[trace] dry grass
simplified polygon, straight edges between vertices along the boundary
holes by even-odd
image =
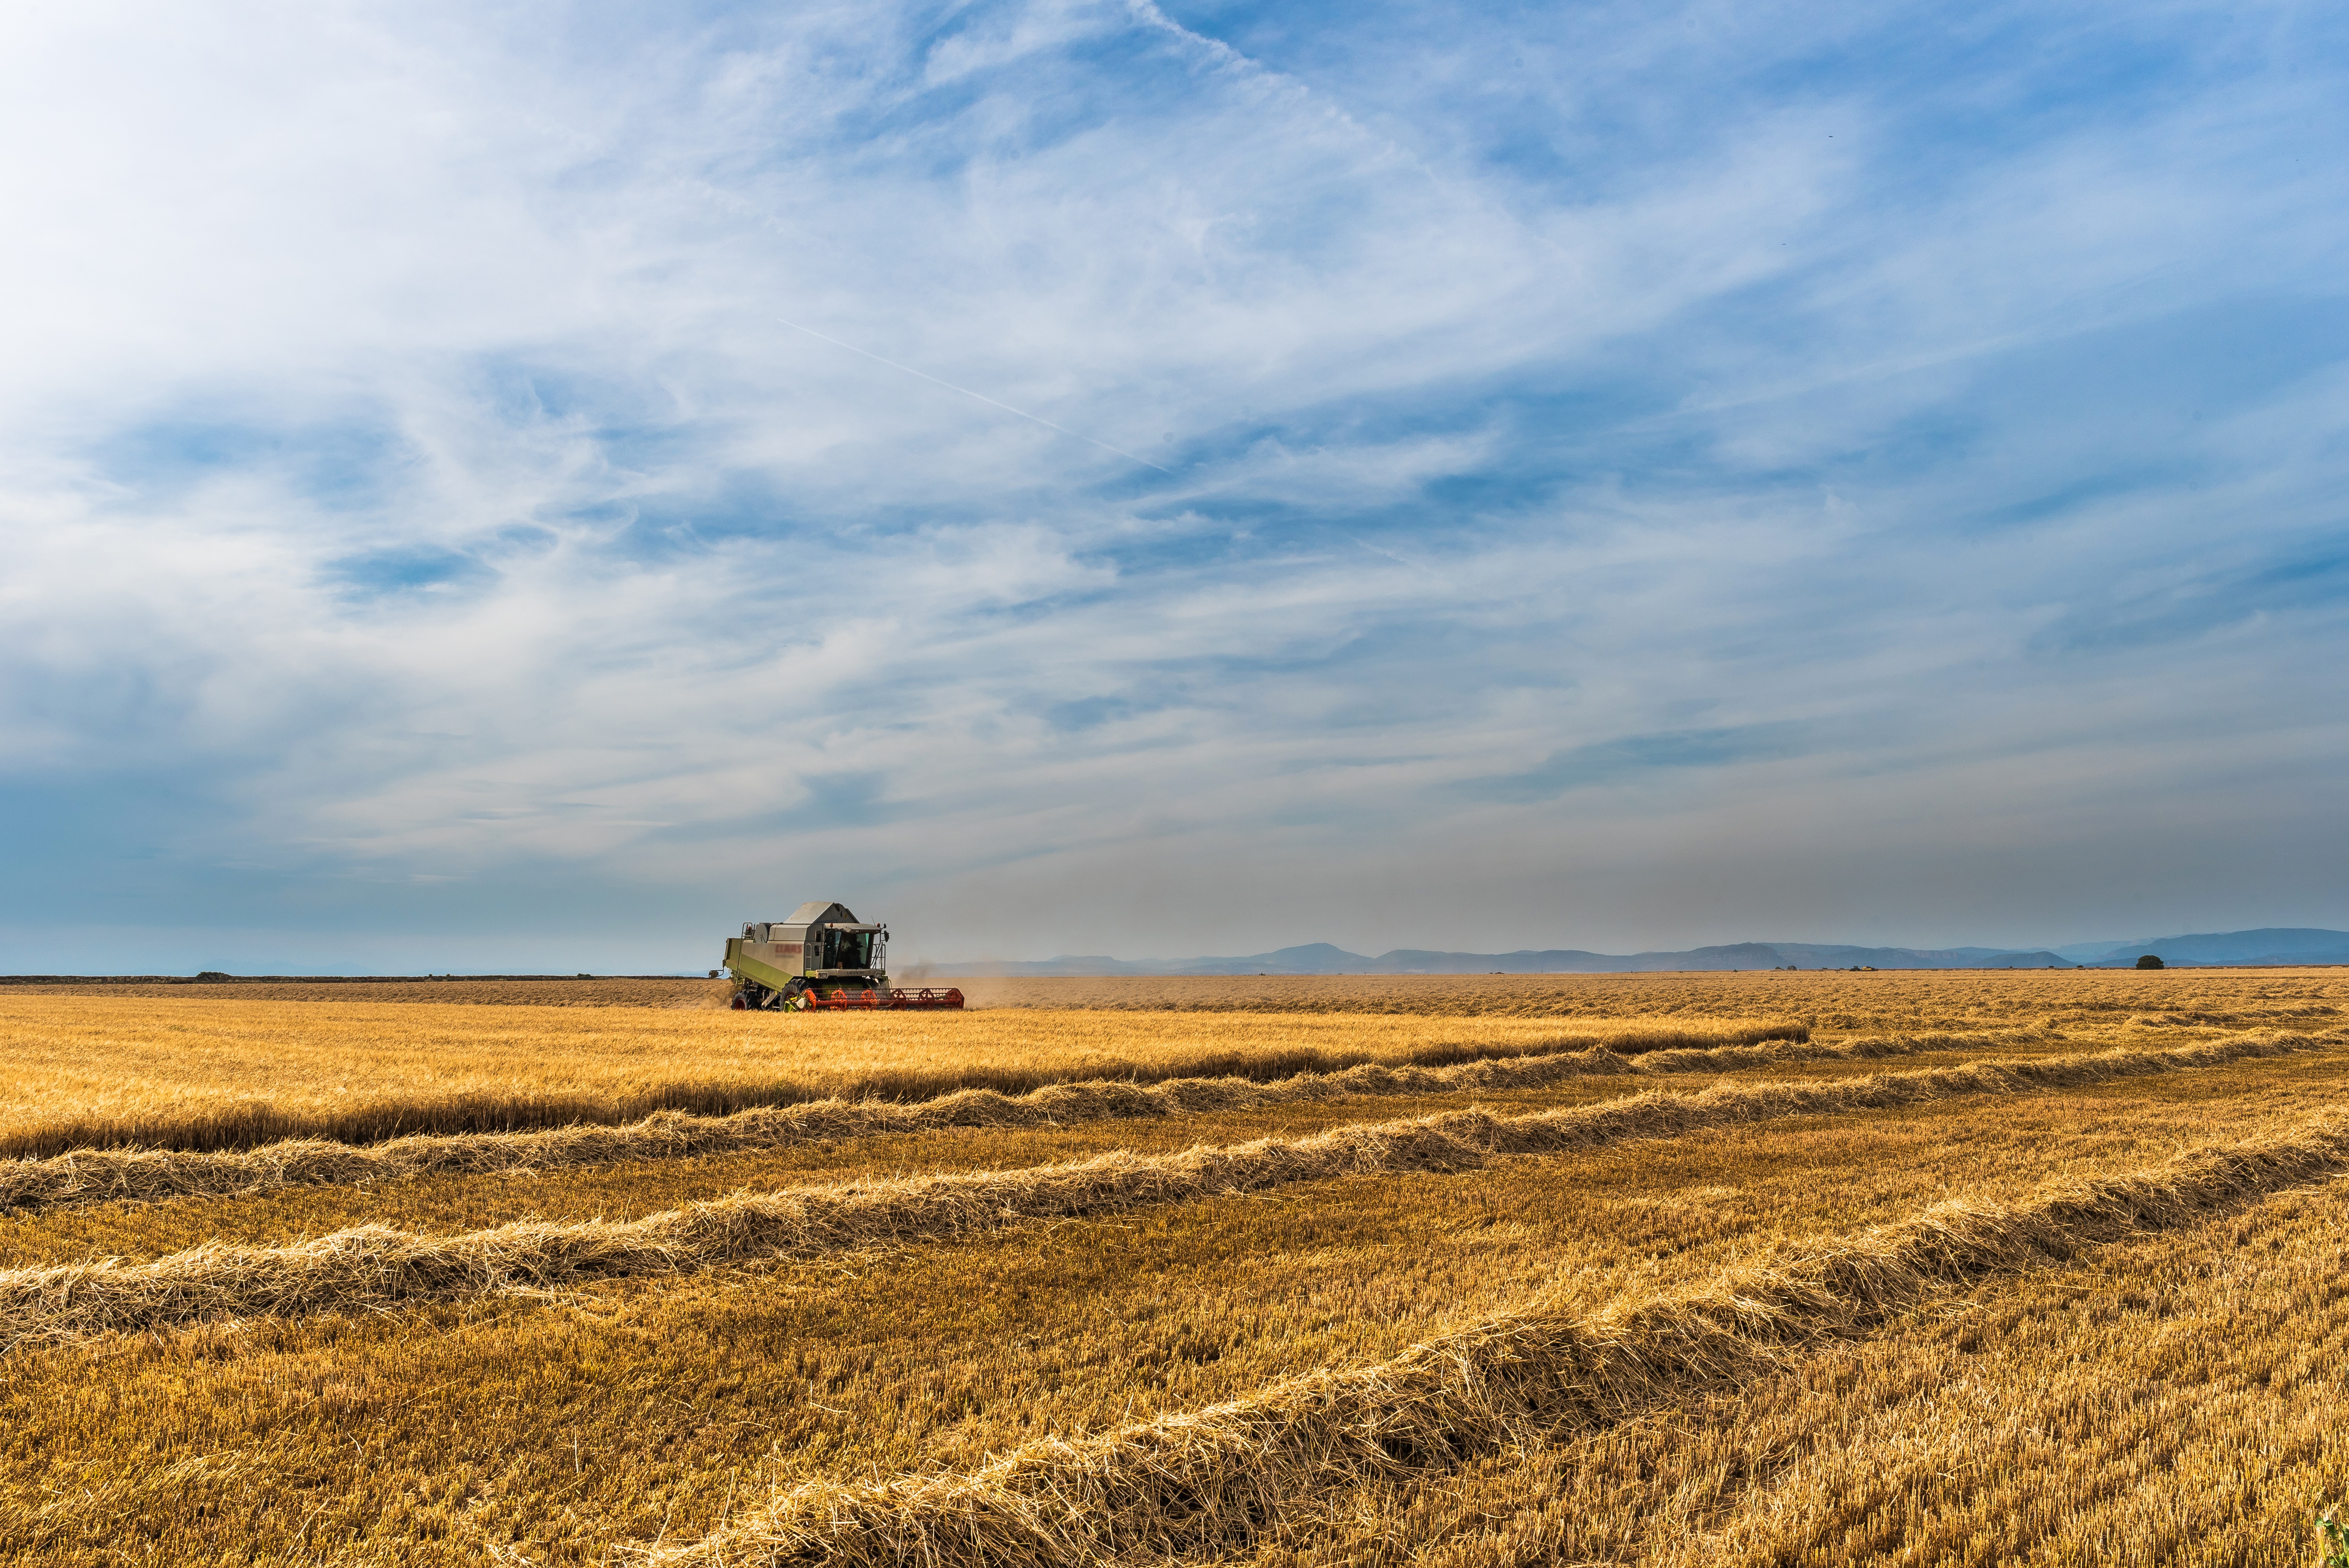
[[[1703,1298],[1704,1281],[1785,1266],[1962,1195],[1970,1213],[2027,1209],[2061,1185],[2158,1165],[2187,1145],[2276,1140],[2349,1085],[2349,1051],[2323,1050],[2013,1092],[1859,1107],[1838,1098],[1879,1065],[1864,1054],[1745,1065],[1735,1047],[1692,1070],[1733,1069],[1675,1106],[1801,1074],[1795,1116],[1547,1153],[1471,1155],[1436,1169],[1368,1171],[696,1272],[580,1279],[367,1312],[268,1316],[19,1347],[0,1388],[0,1563],[94,1568],[127,1562],[607,1564],[738,1534],[793,1494],[902,1499],[981,1475],[1048,1440],[1086,1452],[1325,1377],[1396,1366],[1492,1324],[1631,1322],[1642,1304]],[[2301,1511],[2349,1479],[2330,1425],[2348,1326],[2338,1182],[2171,1233],[1932,1288],[1873,1322],[1825,1317],[1780,1340],[1738,1340],[1729,1382],[1659,1380],[1594,1425],[1527,1416],[1445,1458],[1381,1449],[1382,1469],[1339,1469],[1217,1544],[1264,1563],[2137,1561],[2280,1564],[2303,1560]],[[0,1222],[9,1255],[38,1266],[169,1255],[210,1239],[282,1253],[334,1229],[377,1223],[439,1241],[509,1223],[609,1226],[790,1184],[872,1194],[936,1176],[1190,1158],[1195,1146],[1300,1145],[1375,1112],[1393,1121],[1458,1107],[1457,1093],[1251,1102],[1112,1120],[954,1127],[587,1167],[424,1172],[397,1181],[50,1210]],[[2330,1033],[2340,1022],[2329,978],[2192,974],[2155,1011],[2116,989],[2049,1006],[2042,976],[1986,976],[1973,992],[1927,975],[1817,1013],[1819,1047],[1872,1035],[1996,1041],[1994,1068],[2023,1081],[2058,1057],[2208,1045],[2220,1028]],[[1478,1092],[1496,1125],[1602,1126],[1651,1080],[1617,1072]],[[1645,1028],[1727,1016],[1754,995],[1726,975],[1712,1000],[1658,985],[1565,1025]],[[630,1028],[693,1015],[534,1009],[559,1071],[565,1028],[626,1048]],[[1100,1014],[1128,1057],[1251,1018]],[[1415,1026],[1422,1046],[1470,1043],[1459,1021],[1355,1016],[1330,1024]],[[682,1052],[652,1068],[676,1082],[709,1058]]]
[[[1563,1025],[1529,1020],[1020,1013],[830,1016],[608,1008],[559,1013],[539,1008],[33,995],[0,992],[0,1157],[109,1146],[237,1150],[297,1137],[367,1142],[418,1132],[454,1133],[636,1120],[664,1109],[714,1114],[839,1097],[921,1099],[975,1087],[1018,1094],[1068,1080],[1232,1076],[1266,1079],[1371,1063],[1427,1065],[1599,1047],[1631,1051],[1807,1037],[1807,1026],[1782,1020],[1636,1019]]]

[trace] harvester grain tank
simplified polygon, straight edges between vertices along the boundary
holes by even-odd
[[[887,925],[863,922],[839,903],[813,901],[802,904],[787,921],[745,923],[740,936],[726,940],[724,965],[737,982],[731,1003],[735,1009],[758,1009],[963,1007],[965,999],[958,989],[891,988],[886,971]]]

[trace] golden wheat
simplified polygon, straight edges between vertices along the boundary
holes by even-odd
[[[1183,1078],[1148,1085],[1110,1080],[1055,1085],[1013,1098],[991,1089],[967,1089],[916,1102],[829,1099],[712,1117],[667,1110],[619,1128],[586,1123],[532,1132],[410,1136],[368,1146],[302,1139],[228,1153],[109,1147],[0,1162],[0,1210],[41,1208],[65,1203],[256,1194],[285,1187],[354,1184],[434,1172],[535,1171],[673,1159],[953,1129],[1065,1126],[1102,1120],[1172,1117],[1351,1099],[1519,1091],[1580,1078],[1733,1072],[1764,1066],[1860,1062],[1992,1046],[1992,1037],[1930,1036],[1911,1038],[1666,1049],[1628,1057],[1605,1046],[1580,1052],[1470,1061],[1443,1068],[1360,1066],[1334,1072],[1304,1073],[1262,1084],[1238,1078]]]
[[[2309,1183],[2349,1167],[2349,1119],[2332,1117],[2289,1136],[2197,1152],[2158,1171],[2072,1183],[2031,1203],[1943,1202],[1917,1218],[1588,1318],[1530,1306],[1423,1344],[1391,1363],[1298,1379],[1236,1402],[1078,1441],[1040,1441],[974,1473],[796,1487],[704,1541],[663,1555],[659,1562],[747,1564],[921,1563],[941,1568],[1014,1562],[1086,1565],[1245,1547],[1271,1523],[1336,1489],[1454,1469],[1480,1455],[1613,1421],[1658,1400],[1745,1377],[1775,1350],[1878,1323],[1930,1290],[2054,1260],[2125,1235],[2197,1223],[2251,1197]]]
[[[2236,1027],[2301,1026],[2339,1017],[2349,1005],[2349,967],[2292,970],[1781,972],[1512,975],[1208,976],[957,980],[976,1006],[1028,1008],[1328,1013],[1587,1018],[1795,1016],[1810,1019],[1824,1031],[1913,1032],[1921,1028],[1987,1029],[2049,1019],[2098,1028],[2137,1021],[2147,1027],[2189,1026],[2198,1018]]]
[[[119,996],[173,1002],[199,1000],[236,1003],[291,1001],[344,1006],[381,1003],[521,1006],[726,1009],[734,988],[731,980],[672,977],[398,979],[246,979],[222,983],[156,978],[0,978],[0,994],[17,995]]]
[[[1354,1175],[733,1267],[568,1278],[373,1311],[264,1315],[19,1346],[0,1386],[0,1564],[107,1568],[124,1560],[395,1564],[606,1564],[730,1532],[798,1488],[891,1490],[977,1475],[1049,1438],[1078,1448],[1262,1395],[1307,1374],[1384,1366],[1537,1303],[1557,1323],[1595,1322],[1968,1195],[1975,1203],[2028,1206],[2040,1188],[2161,1160],[2185,1141],[2266,1140],[2341,1089],[2349,1053],[2320,1050],[2006,1093],[1837,1109],[1566,1151]],[[1374,1561],[1936,1562],[2150,1561],[2275,1565],[2299,1560],[2306,1510],[2337,1497],[2349,1452],[2329,1432],[2349,1318],[2337,1182],[2171,1233],[1932,1290],[1865,1336],[1754,1345],[1726,1383],[1670,1384],[1594,1426],[1519,1428],[1464,1462],[1339,1474],[1254,1524],[1246,1547],[1264,1566]],[[926,1036],[917,1094],[950,1093],[953,1073],[1065,1064],[1071,1045],[1137,1066],[1135,1093],[1182,1050],[1375,1045],[1452,1049],[1557,1034],[1568,1051],[1609,1029],[1695,1030],[1710,1070],[1847,1084],[1876,1064],[1864,1037],[1961,1039],[2003,1071],[2117,1046],[2140,1057],[2235,1030],[2330,1031],[2341,1022],[2335,975],[1660,976],[1527,989],[1525,1037],[1431,1016],[1314,1018],[1288,1037],[1246,1014],[997,1014],[968,1061],[943,1028],[740,1036],[847,1045],[847,1068]],[[872,1191],[903,1178],[1185,1156],[1193,1144],[1298,1143],[1361,1115],[1361,1100],[1310,1098],[1092,1122],[964,1127],[588,1166],[420,1171],[397,1181],[18,1212],[0,1243],[29,1266],[164,1258],[211,1238],[278,1253],[332,1230],[394,1221],[428,1243],[511,1222],[608,1224],[796,1182]],[[727,1037],[664,1032],[688,1011],[425,1006],[364,1023],[385,1066],[385,1102],[442,1095],[430,1072],[478,1072],[466,1094],[574,1093],[604,1107],[648,1087],[759,1080],[722,1055]],[[279,1019],[139,1002],[112,1043],[83,1037],[129,1111],[180,1110],[250,1063],[255,1099],[308,1112],[344,1009],[288,1004]],[[1614,1072],[1479,1090],[1498,1112],[1604,1111],[1657,1079]],[[1721,1020],[1775,1016],[1816,1026],[1812,1048],[1721,1046]],[[1457,1089],[1382,1099],[1390,1120],[1458,1105]],[[1248,1062],[1249,1080],[1349,1064]],[[811,1064],[769,1057],[768,1082]]]
[[[833,1098],[926,1099],[972,1087],[1015,1094],[1068,1080],[1237,1076],[1262,1080],[1367,1063],[1430,1065],[1603,1047],[1635,1051],[1808,1037],[1806,1026],[1783,1020],[1640,1020],[1560,1025],[1528,1020],[1074,1014],[817,1016],[610,1008],[585,1010],[383,1004],[325,1008],[303,1003],[183,1001],[0,994],[0,1156],[42,1155],[105,1145],[202,1149],[247,1148],[294,1137],[368,1142],[415,1132],[499,1131],[583,1122],[621,1124],[666,1109],[710,1114]]]
[[[1763,1361],[1731,1386],[1669,1400],[1615,1425],[1507,1448],[1452,1472],[1335,1491],[1318,1501],[1318,1517],[1276,1522],[1247,1561],[1258,1568],[1333,1568],[1381,1559],[1453,1568],[1538,1562],[1651,1563],[1661,1568],[1758,1568],[1791,1563],[1920,1563],[1980,1568],[2019,1563],[2301,1565],[2314,1515],[2340,1503],[2349,1469],[2349,1436],[2339,1418],[2339,1350],[2349,1331],[2339,1233],[2349,1218],[2349,1190],[2338,1180],[2265,1199],[2232,1220],[2111,1245],[2077,1260],[1931,1297],[1886,1333]]]
[[[1849,972],[1842,971],[1507,975],[1161,976],[1018,979],[925,975],[920,984],[957,984],[978,1008],[1376,1015],[1601,1019],[1801,1016],[1826,1028],[1909,1032],[1923,1027],[1996,1028],[2048,1016],[2087,1026],[2192,1026],[2198,1019],[2234,1027],[2303,1026],[2339,1017],[2349,1004],[2349,968],[2281,969]],[[132,982],[92,980],[0,984],[0,995],[112,995],[166,1001],[301,1001],[344,1007],[354,1004],[712,1009],[725,1007],[731,982],[694,979],[584,978],[540,980]]]
[[[650,1007],[549,1007],[351,1001],[347,987],[329,1004],[198,997],[192,985],[141,996],[0,987],[0,1158],[105,1145],[241,1150],[291,1137],[370,1142],[404,1135],[631,1121],[665,1109],[710,1115],[835,1096],[920,1099],[975,1087],[1013,1093],[1088,1078],[1278,1077],[1378,1061],[1423,1064],[1610,1045],[1627,1051],[1807,1036],[2033,1033],[2054,1044],[2133,1032],[2323,1026],[2342,1017],[2349,984],[2340,972],[2200,971],[2159,975],[2072,971],[2038,975],[1802,975],[1402,978],[1278,981],[1287,991],[1248,991],[1274,981],[1214,980],[1211,1002],[1157,995],[1150,987],[1195,982],[1070,982],[1066,996],[1124,1009],[802,1019]],[[394,987],[427,997],[446,982]],[[1155,1001],[1193,1011],[1133,1011]]]
[[[855,1259],[613,1283],[585,1293],[481,1298],[392,1314],[268,1319],[19,1350],[0,1392],[0,1563],[100,1568],[128,1542],[151,1542],[165,1560],[607,1563],[655,1541],[697,1538],[778,1486],[948,1467],[966,1470],[1047,1432],[1080,1436],[1233,1399],[1302,1369],[1366,1365],[1502,1312],[1543,1288],[1589,1314],[1814,1237],[1868,1227],[1959,1191],[2019,1202],[2038,1181],[2158,1160],[2185,1137],[2253,1137],[2297,1101],[2337,1090],[2343,1056],[2323,1051],[2028,1097],[1852,1113],[1444,1173],[1339,1180],[1270,1203],[1247,1195],[1018,1229],[895,1255],[876,1270]],[[1178,1128],[1149,1122],[967,1136],[979,1143],[1059,1148]],[[565,1179],[574,1205],[629,1194],[625,1171]],[[2059,1478],[2024,1470],[2013,1486],[2054,1494]],[[67,1211],[77,1226],[106,1222],[109,1211]],[[160,1211],[110,1211],[126,1222]]]
[[[1992,1063],[1822,1083],[1768,1083],[1683,1096],[1656,1090],[1602,1104],[1504,1117],[1478,1111],[1350,1126],[1299,1140],[1269,1139],[1235,1147],[1201,1146],[1160,1158],[1115,1153],[1073,1164],[788,1191],[735,1197],[627,1222],[522,1222],[456,1236],[421,1236],[372,1225],[278,1249],[212,1243],[147,1264],[105,1263],[0,1271],[0,1349],[36,1340],[259,1314],[375,1309],[409,1302],[642,1274],[675,1273],[737,1263],[970,1235],[1020,1220],[1098,1214],[1222,1193],[1257,1191],[1348,1176],[1475,1169],[1498,1155],[1558,1153],[1765,1120],[2096,1084],[2322,1048],[2310,1036],[2240,1039],[2169,1050]]]

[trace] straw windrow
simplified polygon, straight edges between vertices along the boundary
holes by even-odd
[[[547,1288],[623,1275],[670,1273],[978,1234],[1028,1219],[1082,1216],[1341,1177],[1472,1169],[1498,1155],[1557,1153],[1782,1118],[1918,1104],[1964,1096],[2032,1093],[2320,1048],[2324,1042],[2306,1036],[2231,1040],[2165,1051],[2120,1051],[2009,1063],[1993,1062],[1828,1082],[1723,1086],[1693,1096],[1651,1091],[1605,1103],[1505,1117],[1476,1110],[1339,1128],[1312,1137],[1192,1149],[1157,1157],[1117,1151],[1080,1162],[873,1182],[850,1181],[732,1197],[625,1222],[521,1222],[452,1236],[429,1236],[370,1225],[276,1249],[210,1243],[148,1263],[107,1262],[0,1271],[0,1346],[256,1315],[376,1309],[518,1288]]]
[[[1382,1365],[1297,1378],[1233,1402],[1080,1439],[1034,1442],[982,1469],[854,1484],[822,1480],[790,1489],[698,1543],[655,1554],[665,1568],[920,1563],[933,1568],[1184,1560],[1241,1549],[1346,1488],[1438,1475],[1475,1458],[1606,1426],[1654,1403],[1753,1377],[1793,1347],[1872,1328],[1935,1291],[2044,1263],[2063,1263],[2098,1243],[2197,1223],[2251,1198],[2323,1179],[2349,1167],[2349,1121],[2333,1116],[2293,1136],[2199,1151],[2152,1171],[2068,1183],[2025,1205],[1954,1202],[1828,1246],[1787,1251],[1775,1265],[1733,1269],[1695,1291],[1655,1296],[1587,1318],[1530,1307],[1425,1343]]]
[[[1369,1064],[1429,1067],[1607,1047],[1620,1055],[1809,1040],[1809,1024],[1791,1019],[1668,1018],[1588,1023],[1513,1038],[1421,1039],[1401,1046],[1256,1043],[1232,1036],[1170,1050],[1085,1049],[1080,1062],[1047,1050],[1023,1059],[978,1059],[957,1051],[830,1069],[805,1063],[778,1078],[756,1073],[712,1080],[681,1080],[622,1093],[547,1089],[521,1083],[443,1095],[414,1092],[353,1103],[285,1105],[261,1100],[70,1112],[0,1131],[0,1158],[42,1158],[84,1149],[164,1149],[189,1151],[244,1150],[297,1139],[370,1145],[409,1136],[502,1133],[580,1125],[623,1126],[666,1110],[717,1119],[744,1110],[833,1099],[920,1102],[975,1088],[1017,1095],[1090,1078],[1151,1084],[1177,1078],[1234,1077],[1259,1083]],[[797,1034],[792,1019],[769,1014],[763,1024]],[[908,1021],[895,1015],[876,1015],[866,1022]]]
[[[1169,1117],[1336,1099],[1533,1089],[1579,1078],[1702,1073],[1806,1062],[1876,1059],[1993,1045],[1987,1037],[1928,1036],[1822,1044],[1792,1041],[1661,1050],[1629,1057],[1605,1046],[1569,1053],[1477,1059],[1442,1066],[1362,1064],[1338,1071],[1302,1073],[1267,1084],[1238,1077],[1178,1078],[1148,1085],[1112,1080],[1052,1085],[1014,1097],[982,1088],[911,1102],[833,1099],[714,1117],[665,1110],[626,1126],[576,1125],[532,1132],[416,1135],[374,1145],[297,1139],[236,1152],[104,1148],[0,1163],[0,1209],[44,1208],[70,1203],[250,1195],[292,1187],[346,1185],[431,1174],[485,1174],[710,1156],[869,1137],[959,1129],[1017,1129]]]

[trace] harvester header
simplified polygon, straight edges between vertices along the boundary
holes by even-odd
[[[885,923],[864,923],[839,903],[810,902],[800,906],[787,921],[745,923],[741,934],[725,942],[725,966],[737,983],[730,1005],[736,1009],[886,1008],[962,1008],[965,999],[958,989],[890,988],[885,960],[888,932]]]

